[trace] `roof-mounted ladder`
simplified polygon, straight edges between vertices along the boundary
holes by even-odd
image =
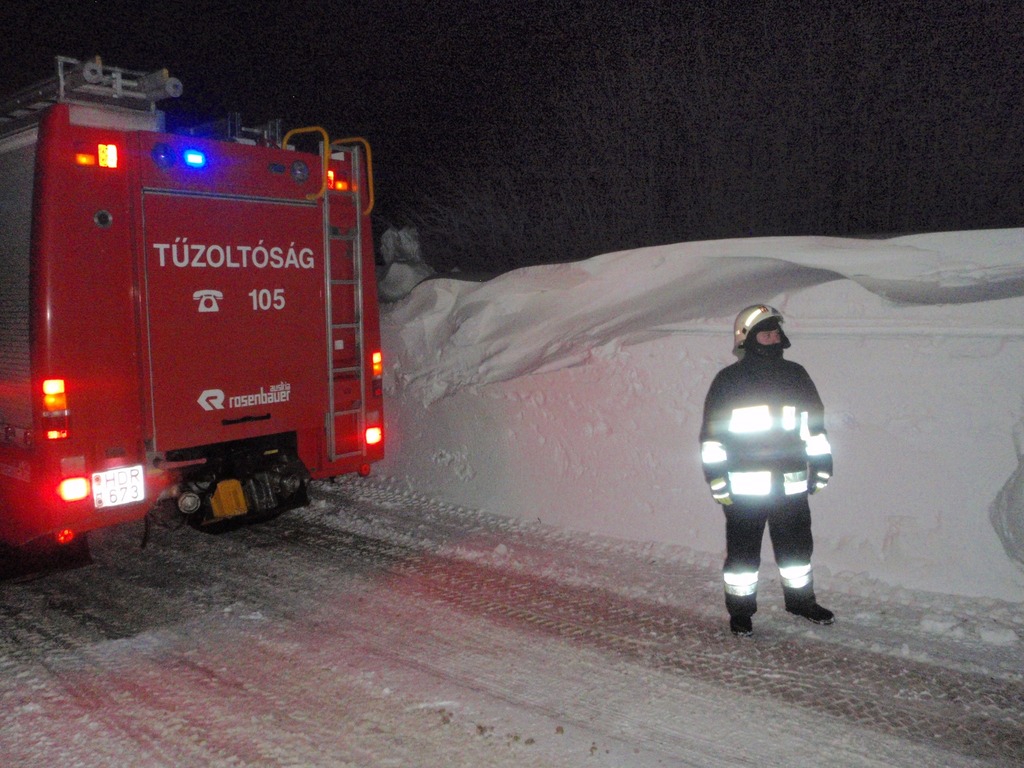
[[[35,122],[42,111],[54,103],[71,102],[109,106],[152,113],[156,111],[156,102],[163,99],[180,97],[183,86],[178,78],[171,77],[165,68],[148,73],[104,66],[98,56],[90,61],[83,62],[58,55],[56,76],[29,87],[0,103],[0,134],[8,133]]]

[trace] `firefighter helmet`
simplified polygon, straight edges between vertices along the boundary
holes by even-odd
[[[754,327],[770,319],[775,319],[780,325],[784,319],[780,311],[766,304],[748,306],[738,314],[734,324],[734,350],[743,349],[748,336]]]

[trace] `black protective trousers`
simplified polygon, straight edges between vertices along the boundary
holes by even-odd
[[[726,544],[727,552],[723,570],[727,572],[754,572],[759,571],[764,530],[767,524],[777,564],[780,568],[810,564],[813,550],[810,509],[806,492],[788,496],[764,498],[734,498],[734,503],[723,507],[726,518]],[[738,596],[726,593],[726,606],[731,616],[752,616],[757,610],[757,591],[750,595]],[[783,588],[787,609],[814,600],[813,583],[799,589]]]

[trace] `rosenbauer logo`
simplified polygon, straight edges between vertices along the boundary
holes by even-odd
[[[291,386],[289,382],[282,382],[270,386],[269,390],[262,388],[257,393],[229,396],[221,389],[212,389],[204,390],[197,399],[197,403],[206,411],[240,408],[278,403],[289,402],[290,398]]]

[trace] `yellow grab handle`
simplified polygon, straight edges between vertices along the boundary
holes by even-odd
[[[328,135],[325,129],[319,126],[309,126],[311,127],[298,128],[290,130],[284,136],[281,143],[282,147],[287,147],[289,139],[294,135],[308,133],[319,133],[323,140],[322,144],[323,152],[322,163],[321,186],[318,192],[307,194],[306,198],[310,200],[314,200],[323,196],[327,188],[327,173],[328,169],[330,140]]]

